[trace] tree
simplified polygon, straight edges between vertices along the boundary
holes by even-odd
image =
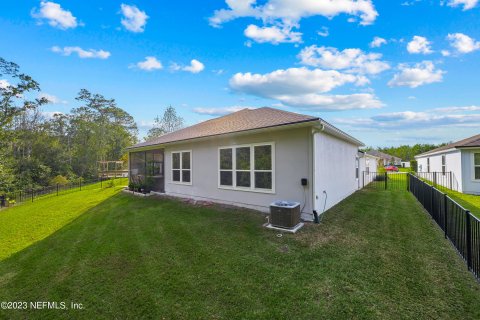
[[[10,124],[13,119],[27,110],[35,109],[49,101],[45,98],[38,98],[33,100],[29,100],[26,98],[27,94],[33,91],[40,91],[40,87],[38,83],[29,76],[19,72],[19,66],[13,62],[9,62],[0,57],[0,77],[5,77],[10,78],[11,82],[4,79],[0,83],[0,130],[4,130],[7,125]]]
[[[184,119],[178,115],[175,109],[170,105],[164,112],[164,113],[161,119],[158,115],[155,119],[154,127],[149,130],[147,136],[144,140],[149,140],[160,136],[183,128],[184,124]]]

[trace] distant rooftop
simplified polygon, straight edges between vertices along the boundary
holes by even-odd
[[[465,139],[454,142],[438,148],[429,151],[418,155],[416,156],[423,156],[441,151],[442,151],[455,148],[465,148],[476,147],[480,147],[480,134],[473,136]]]
[[[396,160],[401,160],[401,158],[387,154],[377,150],[369,150],[371,151],[367,151],[364,153],[380,158],[385,159],[389,161],[393,158]]]

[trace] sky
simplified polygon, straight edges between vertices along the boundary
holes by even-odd
[[[12,1],[0,0],[0,57],[18,64],[22,71],[39,82],[42,90],[39,95],[47,97],[51,102],[42,109],[47,116],[55,112],[67,113],[79,104],[74,99],[82,87],[113,99],[136,119],[142,137],[153,124],[153,119],[171,105],[190,125],[245,108],[268,106],[294,112],[318,116],[373,147],[421,143],[437,143],[453,141],[480,133],[480,0],[286,0],[168,1],[164,0],[104,1],[76,1],[70,0],[36,1],[26,0]],[[0,86],[8,84],[8,79],[0,79]]]

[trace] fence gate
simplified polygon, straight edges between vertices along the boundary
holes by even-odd
[[[409,177],[408,173],[404,172],[373,172],[363,171],[362,187],[365,188],[381,190],[389,190],[408,191],[408,181]]]

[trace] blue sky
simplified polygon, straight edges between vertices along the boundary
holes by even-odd
[[[22,70],[41,83],[42,92],[53,101],[42,109],[46,112],[67,112],[77,105],[74,99],[80,89],[85,88],[117,100],[118,104],[134,116],[143,136],[155,117],[169,105],[174,106],[190,125],[221,114],[246,107],[272,106],[286,110],[319,116],[372,146],[378,146],[451,141],[479,133],[480,123],[480,58],[480,5],[477,0],[411,0],[397,1],[341,0],[273,0],[263,1],[243,0],[213,1],[99,1],[91,2],[67,0],[0,2],[0,56],[21,66]]]

